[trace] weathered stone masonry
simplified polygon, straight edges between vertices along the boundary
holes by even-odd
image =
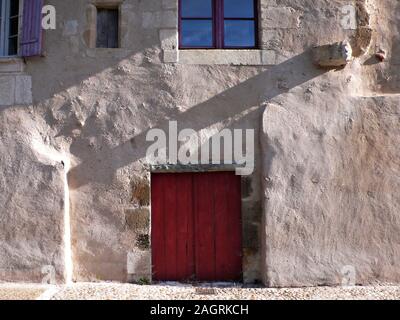
[[[222,128],[256,129],[256,168],[251,176],[243,178],[242,193],[244,248],[244,282],[262,281],[267,286],[341,285],[343,266],[355,267],[357,283],[398,282],[400,276],[399,227],[400,200],[397,191],[400,185],[398,80],[398,1],[367,1],[259,0],[259,29],[260,47],[256,50],[178,50],[178,33],[177,0],[83,0],[75,1],[47,0],[57,8],[57,29],[45,31],[45,56],[31,59],[0,59],[0,281],[41,281],[43,266],[53,266],[59,282],[69,280],[71,270],[73,281],[142,281],[151,279],[151,231],[150,166],[146,161],[146,132],[152,128],[168,128],[168,120],[177,120],[180,128],[193,128],[204,140]],[[120,49],[95,49],[96,7],[120,6]],[[336,69],[322,69],[313,64],[312,48],[346,40],[352,45],[353,58],[347,66]],[[343,29],[341,7],[349,4],[357,7],[357,29]],[[386,58],[382,63],[374,56],[380,50],[385,50]]]

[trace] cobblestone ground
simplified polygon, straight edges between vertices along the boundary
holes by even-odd
[[[333,288],[327,287],[292,289],[243,288],[238,286],[210,285],[204,285],[200,287],[195,287],[188,285],[167,284],[146,286],[128,284],[106,283],[80,283],[69,286],[16,285],[6,284],[0,284],[0,299],[18,299],[26,300],[41,299],[66,300],[70,299],[89,300],[97,299],[106,300],[149,300],[160,299],[158,300],[204,299],[237,300],[235,299],[254,300],[328,300],[335,299],[346,300],[353,299],[358,300],[362,299],[373,300],[400,299],[400,286],[343,287]]]

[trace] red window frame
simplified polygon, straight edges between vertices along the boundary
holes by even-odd
[[[257,49],[259,41],[258,36],[258,0],[252,0],[254,3],[254,18],[236,18],[232,17],[226,18],[224,16],[224,0],[212,0],[212,18],[197,17],[193,17],[187,18],[182,17],[182,0],[179,0],[179,7],[178,11],[179,17],[179,49]],[[182,20],[212,20],[212,46],[207,47],[201,46],[182,46],[182,29],[181,24]],[[255,46],[226,46],[224,42],[225,38],[224,25],[225,20],[231,20],[254,21],[254,32]]]

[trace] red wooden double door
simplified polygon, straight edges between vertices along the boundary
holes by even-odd
[[[231,172],[213,172],[211,173],[179,173],[169,174],[161,173],[152,175],[152,252],[153,280],[160,281],[242,281],[242,237],[241,214],[241,190],[240,177]]]

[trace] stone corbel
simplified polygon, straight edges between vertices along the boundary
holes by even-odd
[[[336,43],[317,47],[314,47],[313,54],[314,63],[320,67],[327,68],[337,68],[342,67],[346,65],[351,61],[352,57],[352,48],[349,42],[345,41]]]

